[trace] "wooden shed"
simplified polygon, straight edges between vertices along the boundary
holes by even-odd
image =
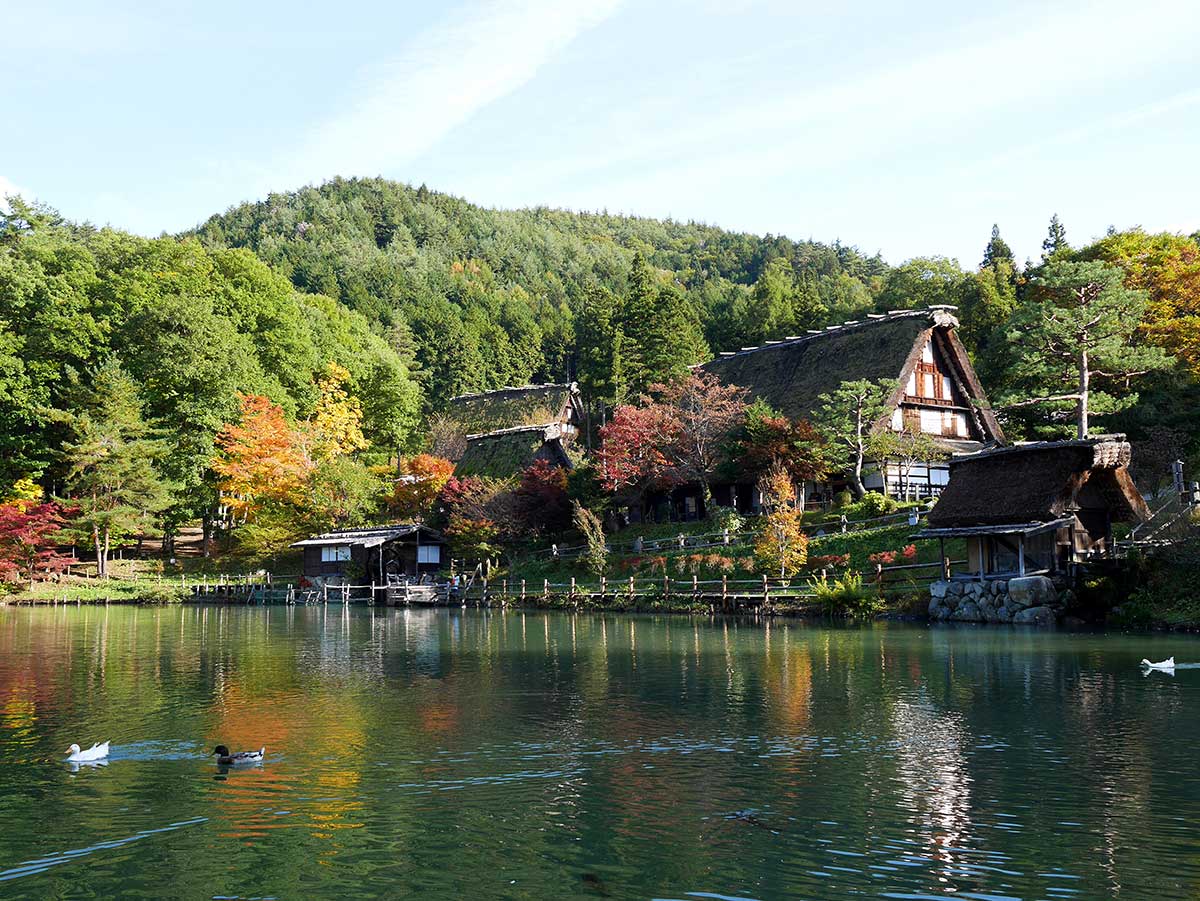
[[[382,584],[399,579],[417,580],[424,576],[433,577],[442,568],[444,539],[440,533],[419,524],[402,523],[389,525],[332,531],[295,542],[290,546],[303,549],[303,574],[310,581],[337,584],[352,582],[359,584]]]
[[[1030,575],[1068,576],[1078,563],[1112,555],[1113,523],[1145,521],[1151,515],[1127,470],[1132,450],[1121,435],[1093,439],[1030,443],[960,457],[950,462],[950,480],[928,517],[928,526],[916,537],[927,539],[967,538],[968,564],[961,577],[988,580]]]

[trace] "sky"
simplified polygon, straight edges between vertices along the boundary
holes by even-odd
[[[127,0],[48,0],[0,6],[6,65],[0,191],[42,200],[69,217],[152,235],[186,229],[235,204],[338,176],[383,176],[448,192],[489,207],[551,206],[700,221],[734,230],[847,243],[896,263],[915,256],[944,255],[976,267],[994,222],[1020,259],[1037,258],[1050,215],[1058,213],[1073,244],[1085,243],[1112,226],[1190,232],[1200,229],[1200,52],[1200,4],[1165,0],[969,4],[955,2],[818,4],[795,0],[468,0],[462,2],[222,0],[152,4]]]

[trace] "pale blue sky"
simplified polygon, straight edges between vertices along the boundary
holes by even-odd
[[[380,175],[443,190],[489,206],[545,205],[700,220],[733,229],[851,243],[894,262],[938,252],[975,266],[995,221],[1020,258],[1038,256],[1048,217],[1058,212],[1074,244],[1102,234],[1109,224],[1191,232],[1200,227],[1200,4],[1161,0],[1073,3],[811,3],[768,0],[529,0],[422,3],[357,0],[312,4],[289,0],[175,2],[47,0],[0,6],[5,64],[0,193],[17,189],[56,206],[68,216],[149,234],[186,228],[238,202],[340,175]]]

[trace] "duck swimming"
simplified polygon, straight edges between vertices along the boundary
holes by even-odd
[[[1141,665],[1150,669],[1165,671],[1173,671],[1175,668],[1175,661],[1173,656],[1159,662],[1152,662],[1146,659],[1141,660]]]
[[[217,757],[217,764],[223,766],[235,766],[262,762],[265,755],[265,746],[256,751],[242,751],[231,753],[225,745],[218,745],[212,753]]]
[[[66,759],[70,762],[87,762],[101,760],[108,756],[111,742],[107,741],[102,744],[95,744],[90,748],[86,750],[82,750],[78,744],[73,744],[68,748],[67,752],[70,756]]]

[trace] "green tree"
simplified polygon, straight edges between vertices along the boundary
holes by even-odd
[[[968,277],[960,268],[955,260],[944,257],[913,258],[888,273],[876,303],[879,310],[900,309],[917,309],[935,305],[958,305],[964,284]]]
[[[821,406],[818,418],[818,428],[825,440],[827,457],[833,466],[843,469],[848,475],[852,492],[856,498],[862,498],[866,491],[862,481],[865,461],[869,452],[873,431],[886,412],[888,400],[897,387],[896,382],[886,381],[853,380],[842,382],[836,390],[819,396]]]
[[[69,503],[80,510],[74,524],[92,539],[99,574],[106,574],[111,545],[136,532],[151,529],[154,517],[170,504],[170,489],[155,465],[162,455],[162,442],[154,437],[143,417],[143,405],[137,385],[114,359],[104,363],[94,376],[88,397],[69,421],[72,438],[63,448],[63,455],[69,467],[65,482]]]
[[[1161,348],[1138,344],[1136,337],[1147,308],[1146,294],[1124,287],[1122,270],[1097,262],[1075,262],[1051,259],[1034,284],[1034,297],[1017,310],[1009,324],[1007,338],[1013,354],[1014,387],[999,405],[1011,409],[1032,406],[1050,409],[1052,422],[1063,418],[1054,414],[1073,407],[1076,436],[1087,438],[1092,418],[1125,410],[1137,402],[1137,394],[1130,390],[1131,382],[1140,375],[1169,368],[1173,361]],[[1112,386],[1114,393],[1099,389],[1097,385]]]
[[[1011,249],[1000,235],[998,224],[993,224],[990,239],[986,247],[980,268],[994,267],[998,262],[1005,261],[1011,266],[1015,266],[1015,259]]]
[[[1051,218],[1048,228],[1047,236],[1042,243],[1043,254],[1042,261],[1048,261],[1061,252],[1069,251],[1070,247],[1067,241],[1065,229],[1056,212]]]

